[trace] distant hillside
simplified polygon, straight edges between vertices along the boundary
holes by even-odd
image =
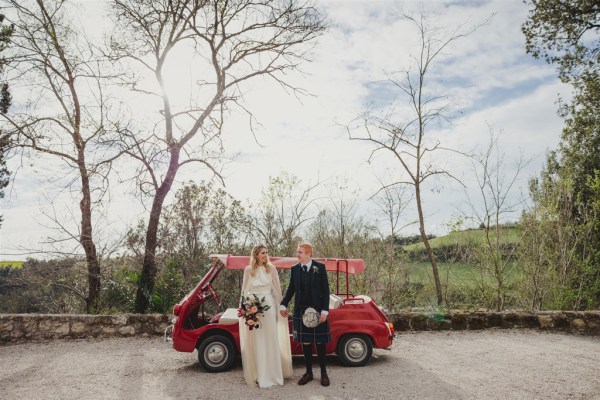
[[[471,229],[473,230],[457,231],[452,232],[447,235],[430,239],[430,244],[433,249],[439,249],[452,246],[458,246],[475,245],[479,243],[483,243],[485,239],[483,229]],[[521,229],[514,225],[501,227],[501,240],[503,244],[513,244],[517,243],[521,234]],[[422,242],[414,244],[403,246],[405,251],[415,251],[424,250],[425,248]]]
[[[0,261],[0,268],[10,267],[15,268],[21,268],[23,264],[23,261]]]

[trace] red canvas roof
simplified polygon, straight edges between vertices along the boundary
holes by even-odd
[[[347,259],[325,258],[315,258],[313,259],[326,265],[327,271],[336,272],[336,271],[345,272],[349,274],[354,274],[362,272],[366,267],[363,259]],[[239,256],[215,254],[210,256],[211,258],[220,260],[228,269],[243,269],[250,264],[250,256]],[[293,257],[270,257],[269,259],[277,268],[288,269],[299,262],[297,258]]]

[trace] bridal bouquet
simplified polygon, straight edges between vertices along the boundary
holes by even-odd
[[[265,296],[261,299],[255,294],[246,297],[242,296],[241,305],[238,309],[238,316],[245,318],[245,323],[249,328],[249,330],[255,329],[260,327],[259,322],[260,317],[264,316],[264,312],[270,309],[270,305],[264,304],[265,300]]]

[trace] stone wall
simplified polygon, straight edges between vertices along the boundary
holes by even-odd
[[[169,322],[169,315],[151,314],[147,315],[137,314],[128,314],[108,316],[98,315],[35,314],[0,314],[0,343],[28,340],[67,339],[72,339],[96,337],[116,337],[162,335]]]
[[[160,314],[143,315],[139,314],[127,314],[111,316],[93,315],[14,314],[0,314],[0,343],[15,342],[27,340],[70,339],[105,337],[119,337],[161,335],[169,324],[169,316]],[[600,311],[573,312],[569,311],[525,312],[475,312],[454,311],[446,313],[428,313],[406,312],[390,314],[389,317],[396,331],[453,330],[477,330],[495,328],[507,329],[524,328],[581,334],[600,335]]]
[[[426,313],[406,312],[387,315],[397,331],[450,330],[477,330],[495,328],[507,329],[524,328],[583,334],[600,335],[600,311],[592,311],[578,312],[574,311],[504,312],[476,312],[455,311],[444,313]]]

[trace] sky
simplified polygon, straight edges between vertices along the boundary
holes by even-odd
[[[520,157],[529,161],[520,174],[509,196],[515,202],[527,197],[527,181],[538,174],[543,165],[545,153],[558,145],[563,122],[557,115],[557,98],[569,99],[570,90],[558,80],[555,67],[526,55],[521,27],[527,16],[527,5],[520,0],[480,1],[317,1],[317,7],[328,16],[330,28],[318,41],[311,54],[311,61],[302,65],[302,73],[290,74],[287,78],[292,83],[307,90],[311,95],[298,97],[286,92],[274,81],[262,80],[245,87],[244,103],[260,124],[252,135],[246,114],[239,112],[230,114],[223,130],[223,142],[226,153],[234,159],[222,169],[226,192],[247,203],[255,202],[271,178],[288,172],[301,180],[300,188],[317,183],[321,207],[327,207],[327,198],[341,190],[354,201],[358,214],[376,224],[382,218],[371,198],[382,185],[403,179],[398,161],[381,152],[368,162],[372,147],[369,143],[349,140],[346,126],[350,125],[369,107],[384,109],[397,99],[399,110],[406,109],[406,103],[395,90],[381,82],[389,78],[401,80],[401,72],[413,68],[419,41],[415,29],[403,16],[425,14],[442,36],[462,25],[463,31],[479,25],[472,34],[451,44],[432,67],[428,76],[432,92],[449,97],[453,106],[451,123],[432,127],[427,133],[446,147],[463,151],[481,152],[488,144],[490,129],[496,134],[506,165],[506,176],[511,176]],[[48,213],[69,226],[78,216],[77,193],[57,187],[56,171],[51,160],[14,157],[8,162],[14,178],[0,203],[0,213],[5,217],[0,232],[0,260],[24,260],[28,255],[40,258],[47,256],[49,238],[60,236]],[[424,184],[424,211],[429,233],[441,235],[469,208],[466,199],[468,194],[476,207],[480,206],[472,164],[467,158],[453,152],[439,152],[428,161],[449,171],[464,184],[465,188],[452,179],[434,179]],[[148,214],[134,195],[130,185],[115,185],[111,190],[108,205],[102,214],[97,232],[115,242],[127,227]],[[106,27],[106,20],[99,16],[103,1],[80,1],[79,14],[87,31],[97,34]],[[186,71],[180,69],[184,62],[175,62],[168,77],[175,93],[189,86]],[[187,181],[211,178],[209,174],[197,166],[181,169],[175,189]],[[417,233],[415,207],[409,206],[402,217],[407,226],[402,234]],[[76,243],[67,241],[60,245],[75,248]],[[507,216],[507,220],[519,218],[516,213]]]

